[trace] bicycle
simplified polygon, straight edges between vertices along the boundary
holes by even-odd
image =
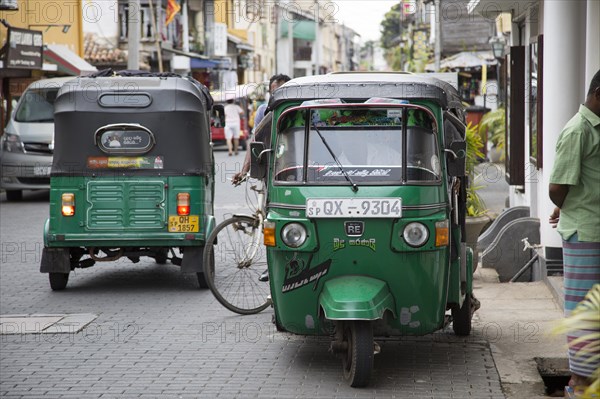
[[[234,215],[220,223],[208,237],[204,253],[204,273],[209,287],[216,299],[226,308],[241,315],[256,314],[267,308],[270,304],[270,288],[268,283],[259,281],[259,276],[267,267],[266,254],[263,248],[263,225],[265,217],[264,205],[265,195],[265,185],[261,182],[261,186],[251,185],[249,189],[257,193],[258,204],[253,214],[249,215]]]

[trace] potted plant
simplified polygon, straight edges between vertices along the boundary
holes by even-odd
[[[492,143],[492,147],[488,153],[491,162],[498,162],[502,161],[504,157],[505,137],[506,128],[505,121],[505,109],[501,107],[484,115],[479,124],[479,136],[487,135],[489,137],[489,141]]]
[[[480,234],[485,227],[491,221],[488,215],[486,214],[487,210],[484,201],[477,192],[482,186],[476,185],[475,180],[476,176],[475,171],[475,166],[483,156],[482,150],[483,142],[479,133],[479,126],[468,123],[465,136],[466,146],[466,173],[469,180],[469,184],[466,190],[467,194],[466,207],[466,218],[465,231],[466,235],[465,239],[467,246],[471,247],[473,251],[473,260],[474,270],[476,269],[478,261],[477,241]]]
[[[600,345],[600,284],[594,284],[585,297],[576,307],[567,318],[563,319],[557,327],[553,330],[556,334],[565,333],[586,332],[576,339],[570,342],[569,346],[574,349],[577,349],[577,355],[584,357],[588,357],[590,362],[596,362],[600,357],[599,349]],[[581,387],[582,392],[573,392],[574,397],[585,399],[599,398],[600,388],[600,367],[597,366],[592,376],[592,384],[586,387]]]

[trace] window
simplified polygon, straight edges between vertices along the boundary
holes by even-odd
[[[506,179],[509,185],[515,185],[520,186],[524,185],[525,175],[525,161],[524,138],[525,116],[525,50],[524,46],[515,46],[510,48],[510,53],[506,57],[506,118],[507,124],[505,142],[505,155]]]
[[[153,147],[155,142],[153,134],[149,129],[137,124],[115,124],[105,126],[97,130],[95,134],[96,142],[97,146],[104,152],[110,154],[143,154],[147,152]]]
[[[168,26],[164,27],[164,20],[165,10],[162,8],[158,9],[154,6],[154,16],[156,23],[155,28],[165,36],[166,40],[172,42],[175,47],[181,48],[182,37],[181,24],[179,23],[180,13],[176,15],[175,19]],[[139,17],[141,22],[140,27],[140,37],[142,41],[155,41],[154,27],[151,19],[152,15],[148,4],[141,4],[139,11],[133,13]],[[120,41],[127,41],[128,37],[129,8],[129,4],[127,2],[119,4]]]
[[[390,108],[379,106],[372,106],[303,108],[283,113],[278,122],[278,133],[275,151],[275,180],[283,182],[300,182],[330,184],[345,184],[348,176],[356,183],[377,184],[399,183],[403,181],[412,182],[436,182],[440,180],[440,168],[434,122],[427,112],[419,108],[397,107]],[[403,147],[404,136],[408,146]],[[403,153],[407,153],[405,162]],[[407,169],[403,175],[403,166]],[[308,130],[306,124],[309,120]]]
[[[541,34],[534,43],[530,44],[529,94],[529,124],[530,128],[529,143],[529,152],[530,160],[537,169],[542,169],[542,114],[543,108],[542,104],[543,96],[542,74],[543,70],[542,66],[543,56],[543,37]]]
[[[19,122],[40,123],[54,122],[54,105],[59,89],[57,88],[41,88],[27,90],[16,112],[15,120]]]

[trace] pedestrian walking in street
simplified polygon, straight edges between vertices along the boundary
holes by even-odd
[[[241,117],[245,113],[240,106],[234,103],[234,99],[229,99],[224,107],[225,119],[225,128],[224,132],[227,143],[229,155],[230,157],[232,154],[232,150],[237,156],[238,152]]]
[[[565,316],[569,316],[571,312],[584,297],[594,284],[600,282],[600,70],[593,77],[588,91],[585,103],[579,107],[577,114],[566,124],[557,141],[555,163],[550,177],[549,196],[556,207],[550,217],[550,223],[557,227],[563,241],[564,285],[564,298]],[[592,372],[598,367],[599,360],[589,361],[593,354],[583,355],[576,351],[587,343],[582,342],[569,348],[569,362],[572,375],[569,385],[574,388],[576,393],[591,383]],[[567,339],[569,343],[590,331],[581,330],[567,334]]]

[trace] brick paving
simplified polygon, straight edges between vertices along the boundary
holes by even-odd
[[[208,291],[197,290],[194,276],[181,275],[175,267],[165,267],[147,263],[118,268],[107,266],[80,271],[73,275],[65,292],[51,292],[45,277],[37,273],[37,265],[0,264],[0,313],[7,314],[75,312],[100,314],[97,319],[77,334],[50,334],[4,335],[0,337],[0,397],[102,398],[157,397],[166,398],[231,397],[312,397],[335,398],[361,397],[470,398],[503,398],[498,375],[487,342],[476,339],[459,339],[445,331],[431,336],[380,341],[382,352],[375,357],[374,379],[370,388],[357,390],[347,387],[342,378],[340,361],[327,351],[329,342],[327,338],[305,337],[276,332],[268,310],[259,315],[243,317],[235,315],[220,307]]]
[[[102,264],[72,273],[66,291],[56,292],[50,291],[47,276],[39,273],[39,258],[43,244],[41,234],[47,211],[47,195],[33,194],[17,205],[0,201],[0,315],[52,314],[93,314],[99,316],[79,333],[52,334],[0,335],[0,397],[13,398],[237,398],[284,398],[303,397],[326,398],[505,398],[491,352],[479,325],[470,338],[457,338],[448,330],[427,337],[380,340],[381,353],[376,356],[371,387],[364,389],[350,389],[343,380],[340,360],[328,352],[329,339],[325,337],[306,337],[277,332],[272,324],[270,308],[255,316],[236,316],[220,306],[209,291],[198,290],[195,275],[182,275],[176,266],[168,265],[161,266],[148,259],[136,264],[125,261]]]

